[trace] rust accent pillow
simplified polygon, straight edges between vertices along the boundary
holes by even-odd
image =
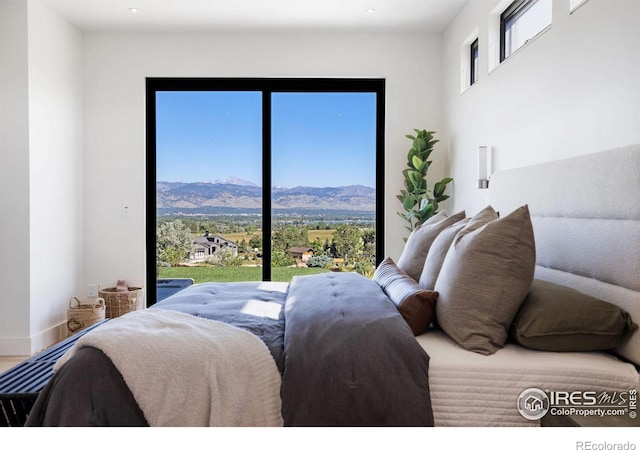
[[[400,313],[416,336],[423,333],[429,328],[435,317],[435,302],[439,294],[434,291],[421,289],[415,280],[411,277],[403,270],[399,268],[391,258],[387,257],[377,268],[373,278],[389,298],[396,306]]]

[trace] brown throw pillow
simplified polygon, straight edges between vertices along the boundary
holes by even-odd
[[[447,228],[451,225],[465,218],[465,212],[463,211],[448,217],[444,211],[441,211],[413,230],[408,238],[402,253],[396,265],[403,270],[416,281],[419,280],[427,255],[432,244],[440,232]]]
[[[425,332],[433,321],[435,316],[435,302],[438,295],[437,292],[425,290],[421,289],[415,281],[405,272],[397,266],[391,258],[387,257],[377,268],[373,278],[383,290],[390,300],[394,302],[400,313],[416,336]]]
[[[485,355],[491,354],[503,347],[507,339],[510,326],[532,283],[535,266],[535,247],[533,231],[527,206],[523,206],[505,217],[486,221],[489,216],[497,215],[493,209],[488,207],[471,220],[465,229],[458,233],[447,253],[434,288],[439,294],[436,306],[436,315],[439,326],[453,339],[464,348]],[[477,227],[478,222],[483,222],[483,226]]]
[[[627,312],[615,305],[583,293],[575,289],[545,281],[536,279],[515,318],[510,331],[510,339],[524,347],[537,350],[570,352],[579,351],[596,351],[613,349],[625,342],[638,327]]]

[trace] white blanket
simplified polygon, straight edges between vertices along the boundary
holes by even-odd
[[[102,350],[119,370],[150,425],[155,426],[282,426],[280,391],[281,378],[270,352],[261,340],[251,333],[224,323],[174,311],[149,309],[131,312],[110,321],[81,337],[76,344],[55,366],[55,371],[63,364],[82,346],[91,346]]]

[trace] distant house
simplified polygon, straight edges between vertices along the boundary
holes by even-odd
[[[311,256],[313,256],[313,249],[308,247],[290,247],[289,252],[294,259],[299,260],[306,263]]]
[[[211,234],[207,231],[204,236],[195,238],[193,242],[193,248],[190,257],[191,260],[200,261],[206,260],[215,254],[215,252],[223,248],[227,248],[231,249],[233,256],[237,256],[238,252],[238,247],[236,243],[225,239],[222,236]]]

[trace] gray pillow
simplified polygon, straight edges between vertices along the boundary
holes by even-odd
[[[439,234],[433,242],[427,255],[419,280],[419,284],[422,289],[434,290],[437,277],[440,271],[447,252],[458,232],[462,230],[468,223],[471,218],[466,218],[455,223],[444,230]]]
[[[433,242],[439,233],[451,225],[465,218],[465,212],[463,211],[448,217],[444,211],[441,211],[413,230],[408,239],[401,255],[397,262],[397,266],[402,269],[417,282],[419,279],[429,250]]]
[[[527,205],[502,218],[490,219],[498,214],[489,206],[471,220],[467,226],[457,234],[447,253],[434,288],[440,294],[436,306],[436,315],[439,326],[453,339],[464,348],[485,355],[493,354],[505,344],[510,326],[532,283],[535,266],[535,241]]]
[[[626,341],[638,327],[627,312],[615,305],[568,287],[541,280],[534,280],[527,296],[516,315],[510,331],[510,339],[523,346],[534,350],[567,352],[584,351],[597,351],[614,349]]]

